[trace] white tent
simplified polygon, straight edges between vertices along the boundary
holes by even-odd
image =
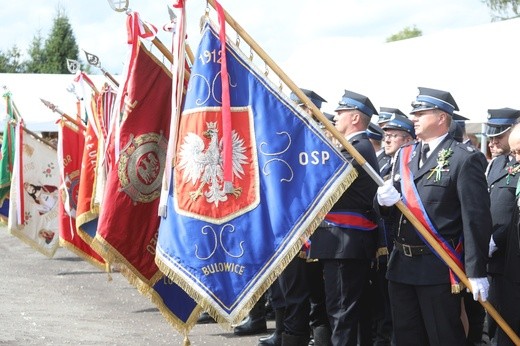
[[[74,75],[70,74],[66,75],[58,74],[0,74],[0,87],[4,88],[1,93],[11,92],[13,102],[26,124],[27,128],[35,132],[50,131],[57,131],[56,121],[60,118],[58,114],[52,111],[42,103],[40,99],[43,99],[52,103],[65,113],[70,116],[74,117],[78,111],[76,106],[77,96],[81,97],[91,91],[90,90],[80,91],[78,83],[73,83]],[[99,89],[106,81],[106,77],[99,75],[89,76]],[[1,104],[0,120],[4,121],[6,117],[6,110],[5,99],[2,97]],[[74,84],[76,94],[67,90]],[[3,125],[0,130],[3,131]]]
[[[323,107],[325,112],[333,112],[345,88],[369,96],[376,107],[396,107],[407,113],[418,91],[417,87],[427,87],[450,91],[458,104],[461,114],[475,124],[485,123],[488,109],[507,107],[520,109],[520,73],[517,43],[520,32],[520,18],[475,27],[446,31],[411,39],[389,43],[376,43],[358,38],[336,37],[320,41],[311,41],[299,50],[289,53],[285,61],[277,61],[284,71],[298,86],[314,90],[328,101]],[[59,117],[40,102],[40,97],[55,104],[69,115],[76,113],[76,97],[66,90],[74,80],[72,75],[14,74],[0,74],[0,86],[7,86],[21,114],[28,124],[53,122]],[[92,80],[99,87],[107,80],[103,75],[93,75]],[[469,125],[473,132],[480,132],[480,126]],[[2,107],[2,117],[6,107]]]
[[[450,91],[454,97],[460,109],[459,113],[475,123],[486,122],[487,109],[507,107],[520,109],[520,72],[518,56],[518,39],[520,35],[520,19],[507,20],[475,27],[446,31],[435,34],[389,43],[375,43],[362,40],[340,37],[332,38],[326,41],[312,42],[293,53],[283,66],[286,73],[301,87],[315,90],[329,102],[323,106],[325,111],[333,111],[341,97],[345,88],[368,96],[376,107],[397,107],[407,114],[411,109],[411,104],[418,92],[418,87],[427,87]]]

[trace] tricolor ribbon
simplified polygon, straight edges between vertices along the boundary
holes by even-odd
[[[377,224],[361,213],[357,212],[348,212],[329,212],[325,217],[325,221],[334,226],[345,228],[354,229],[364,231],[371,231],[377,228]]]
[[[402,190],[403,202],[408,208],[417,218],[427,231],[444,250],[459,268],[464,271],[462,255],[462,235],[455,249],[438,233],[430,219],[419,196],[417,189],[414,183],[414,177],[408,165],[411,159],[411,155],[417,145],[413,146],[406,146],[401,151],[402,158],[400,161],[401,187]],[[450,268],[450,278],[453,293],[459,293],[461,289],[460,280]],[[438,258],[442,259],[420,233],[417,233],[424,242]]]

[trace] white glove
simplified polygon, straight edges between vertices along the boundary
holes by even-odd
[[[498,248],[495,243],[493,237],[491,236],[489,244],[489,247],[488,256],[491,258],[493,254]]]
[[[399,192],[394,188],[392,180],[387,180],[382,186],[378,187],[377,192],[377,199],[378,203],[382,206],[392,206],[400,200],[401,196]]]
[[[489,287],[489,282],[486,276],[481,278],[468,278],[469,281],[471,285],[471,291],[473,295],[474,300],[478,302],[479,294],[482,301],[486,301],[488,297]],[[470,292],[469,288],[467,292]]]

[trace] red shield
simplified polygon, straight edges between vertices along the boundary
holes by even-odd
[[[199,110],[192,113],[183,113],[181,118],[175,166],[175,208],[179,214],[205,220],[213,223],[220,224],[249,211],[258,205],[259,201],[258,178],[258,166],[256,156],[256,147],[253,139],[252,116],[250,108],[232,108],[233,176],[233,193],[224,193],[222,150],[222,131],[221,110]]]

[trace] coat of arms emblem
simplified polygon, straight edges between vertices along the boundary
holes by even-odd
[[[122,151],[120,156],[118,168],[118,174],[121,185],[121,189],[136,203],[148,203],[153,201],[160,196],[160,190],[164,168],[164,163],[166,154],[167,140],[161,135],[154,133],[148,133],[138,136],[137,138],[131,137],[129,142]]]

